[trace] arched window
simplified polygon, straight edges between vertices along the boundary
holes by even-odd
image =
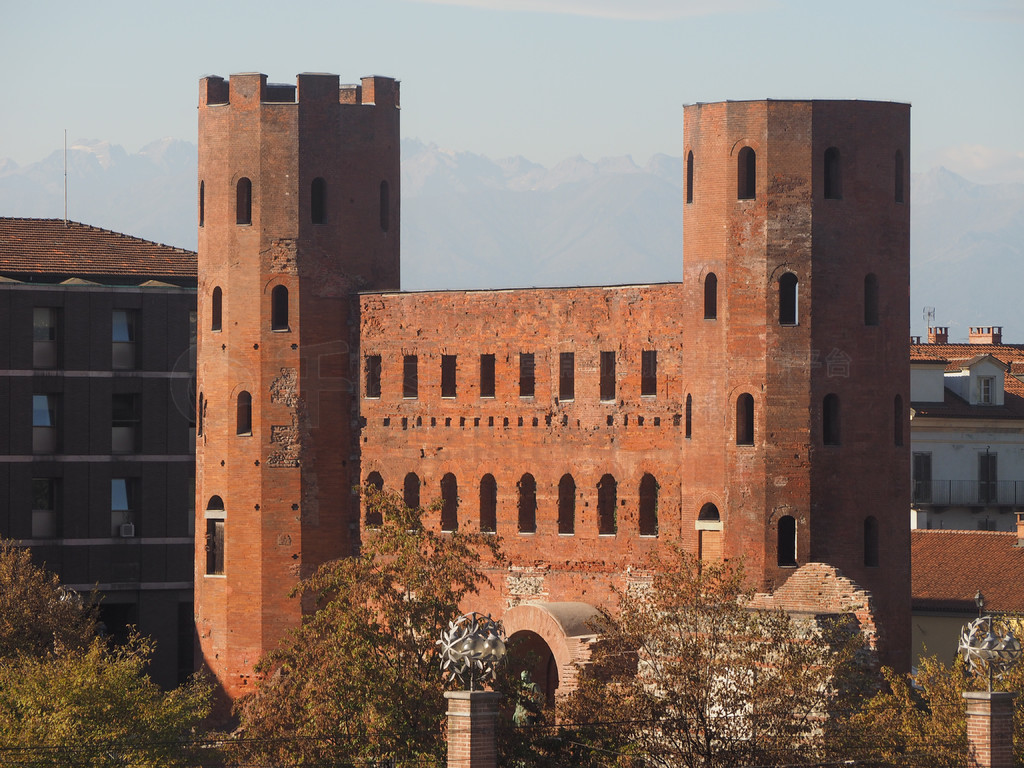
[[[698,516],[698,520],[706,522],[720,522],[720,514],[716,505],[710,502],[704,504],[701,508]]]
[[[533,476],[528,473],[523,475],[517,485],[519,494],[518,505],[518,533],[534,533],[536,529],[536,511],[537,507],[536,494],[536,482]]]
[[[576,495],[576,486],[572,474],[564,474],[560,480],[558,491],[558,533],[567,535],[574,534]]]
[[[420,505],[420,480],[415,473],[409,473],[405,476],[403,488],[403,500],[406,506],[412,509],[417,509]]]
[[[615,478],[609,474],[604,474],[598,484],[598,523],[600,535],[615,535],[617,531],[617,484]]]
[[[199,212],[199,226],[204,227],[205,209],[205,183],[201,179],[199,189],[199,202],[198,206]]]
[[[902,152],[897,149],[894,159],[894,197],[896,203],[904,203],[904,162]]]
[[[705,276],[704,285],[704,319],[717,319],[717,277],[714,272],[710,272]]]
[[[442,477],[441,484],[442,505],[441,516],[441,530],[448,532],[455,531],[458,526],[458,506],[457,483],[456,477],[451,473],[447,473]]]
[[[739,395],[736,402],[736,445],[754,445],[754,401],[752,395],[744,393]]]
[[[252,222],[252,185],[250,179],[243,177],[238,180],[236,190],[236,224],[241,225],[250,225]]]
[[[841,199],[842,195],[841,180],[840,154],[838,148],[834,147],[830,147],[825,151],[824,160],[824,197],[827,199]]]
[[[687,155],[686,164],[686,203],[693,203],[694,166],[694,159],[693,152],[689,151]]]
[[[796,521],[794,517],[787,515],[780,518],[778,524],[777,553],[777,563],[779,567],[795,567],[797,563]]]
[[[204,394],[200,391],[198,400],[196,416],[197,435],[202,436],[204,431],[205,401]]]
[[[490,474],[485,474],[481,480],[479,493],[480,509],[480,532],[491,533],[496,532],[496,517],[497,491],[495,478]]]
[[[831,393],[825,396],[823,402],[822,417],[823,443],[826,445],[840,445],[840,405],[838,395]]]
[[[326,200],[326,181],[321,177],[316,177],[311,184],[310,215],[312,224],[324,224],[326,220],[327,201]]]
[[[864,277],[864,324],[867,326],[875,326],[879,325],[879,309],[878,286],[877,275],[870,273]]]
[[[641,536],[658,536],[658,493],[659,487],[654,477],[650,474],[644,474],[641,480],[639,490],[639,532]]]
[[[217,285],[213,290],[211,300],[211,331],[219,332],[222,328],[222,289]]]
[[[786,272],[779,279],[779,325],[798,325],[798,279],[796,275],[790,272]]]
[[[723,561],[722,532],[722,526],[719,511],[715,504],[707,502],[700,509],[696,526],[698,535],[698,559],[703,563],[718,563]]]
[[[367,506],[365,520],[367,528],[379,528],[383,523],[383,516],[380,508]],[[383,478],[377,471],[369,473],[363,485],[372,487],[379,491],[383,490]]]
[[[213,495],[209,500],[206,509],[208,511],[225,511],[225,506],[222,498],[218,495]]]
[[[279,284],[272,289],[271,298],[271,326],[273,331],[285,331],[289,330],[289,320],[288,291],[287,287]]]
[[[877,567],[879,564],[879,525],[877,519],[873,516],[868,516],[864,522],[864,565],[868,567]]]
[[[685,405],[685,438],[690,439],[692,436],[692,394],[687,394]]]
[[[246,391],[242,391],[237,395],[236,418],[236,435],[252,435],[252,399],[250,393]]]
[[[737,168],[737,195],[739,200],[756,199],[756,156],[754,150],[750,147],[742,147],[738,153]]]
[[[390,221],[390,208],[389,185],[386,180],[382,180],[380,184],[380,202],[379,206],[380,220],[380,229],[385,232],[389,231]]]
[[[894,427],[894,445],[901,446],[904,444],[904,420],[905,420],[902,396],[897,394],[894,399],[893,409]]]

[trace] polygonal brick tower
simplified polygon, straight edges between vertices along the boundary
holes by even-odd
[[[358,526],[358,503],[351,493],[359,478],[354,466],[352,381],[358,323],[352,318],[354,290],[399,288],[399,83],[383,76],[363,78],[361,86],[339,86],[338,75],[301,74],[296,86],[267,84],[266,75],[251,73],[201,79],[199,106],[199,289],[195,616],[202,658],[232,699],[245,692],[253,664],[300,620],[300,604],[288,595],[295,583],[325,561],[351,552]]]
[[[871,592],[884,662],[909,668],[909,367],[909,104],[862,101],[767,101],[694,104],[684,109],[684,283],[687,287],[686,375],[692,382],[693,437],[684,448],[682,470],[693,494],[683,507],[697,508],[720,492],[726,557],[742,557],[764,591],[777,593],[787,608],[819,613],[828,576],[821,568],[814,578],[803,566],[826,563]]]

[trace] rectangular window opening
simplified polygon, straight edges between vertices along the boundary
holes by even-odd
[[[415,355],[405,355],[403,366],[403,397],[407,399],[414,399],[418,397],[418,357]]]
[[[614,351],[602,351],[600,354],[600,397],[601,401],[614,401],[616,396],[616,360]]]
[[[657,350],[645,350],[642,352],[641,369],[641,395],[651,397],[657,394]]]
[[[575,399],[574,380],[574,352],[562,352],[559,356],[559,399],[563,401],[570,401]]]
[[[365,358],[365,397],[370,398],[381,398],[381,379],[382,359],[380,355],[367,355]]]
[[[535,391],[535,362],[534,353],[520,353],[520,397],[534,397]]]
[[[495,354],[480,354],[480,397],[495,397]]]
[[[441,396],[444,398],[456,398],[456,364],[457,360],[455,355],[442,355],[441,360]]]

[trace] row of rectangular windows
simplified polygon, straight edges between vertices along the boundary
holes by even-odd
[[[63,325],[63,314],[61,308],[47,307],[34,307],[33,312],[33,367],[43,369],[60,368],[62,359]],[[112,314],[111,338],[112,346],[111,367],[116,370],[135,369],[137,364],[136,352],[137,332],[137,311],[130,309],[113,309]]]
[[[32,509],[31,532],[32,537],[42,539],[60,537],[60,514],[63,507],[62,483],[59,478],[45,477],[32,479]],[[115,537],[133,537],[140,533],[136,530],[140,480],[136,477],[115,477],[110,479],[110,536]]]
[[[616,396],[616,353],[612,351],[601,351],[600,356],[599,397],[601,401],[614,401]],[[575,358],[573,352],[560,352],[559,356],[558,377],[558,395],[560,401],[575,400]],[[368,398],[381,398],[383,358],[379,355],[366,355],[364,365],[365,381],[364,396]],[[657,350],[644,350],[641,355],[641,395],[651,397],[657,395]],[[519,397],[534,397],[536,388],[535,354],[525,352],[519,354]],[[417,355],[405,355],[403,359],[402,398],[414,399],[419,397],[419,359]],[[479,396],[483,398],[495,398],[495,354],[480,354],[479,359]],[[457,397],[457,355],[441,355],[441,398],[453,398]]]
[[[61,446],[61,426],[63,419],[63,397],[60,393],[32,394],[32,424],[33,432],[32,447],[33,453],[44,454],[60,452]],[[111,453],[117,454],[138,452],[139,448],[141,417],[141,395],[117,393],[112,395],[111,408]]]

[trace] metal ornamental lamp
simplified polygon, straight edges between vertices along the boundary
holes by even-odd
[[[441,670],[450,679],[455,679],[470,691],[479,690],[478,683],[495,680],[496,668],[506,657],[506,647],[502,625],[487,615],[473,612],[460,616],[449,624],[449,628],[436,643],[439,647]]]
[[[973,673],[980,676],[985,674],[987,681],[987,690],[991,694],[993,682],[1018,663],[1022,654],[1022,647],[1020,642],[1013,634],[1008,624],[1000,618],[996,618],[989,614],[984,614],[985,597],[979,590],[975,596],[975,603],[979,611],[979,617],[963,627],[959,643],[959,651],[966,659]]]

